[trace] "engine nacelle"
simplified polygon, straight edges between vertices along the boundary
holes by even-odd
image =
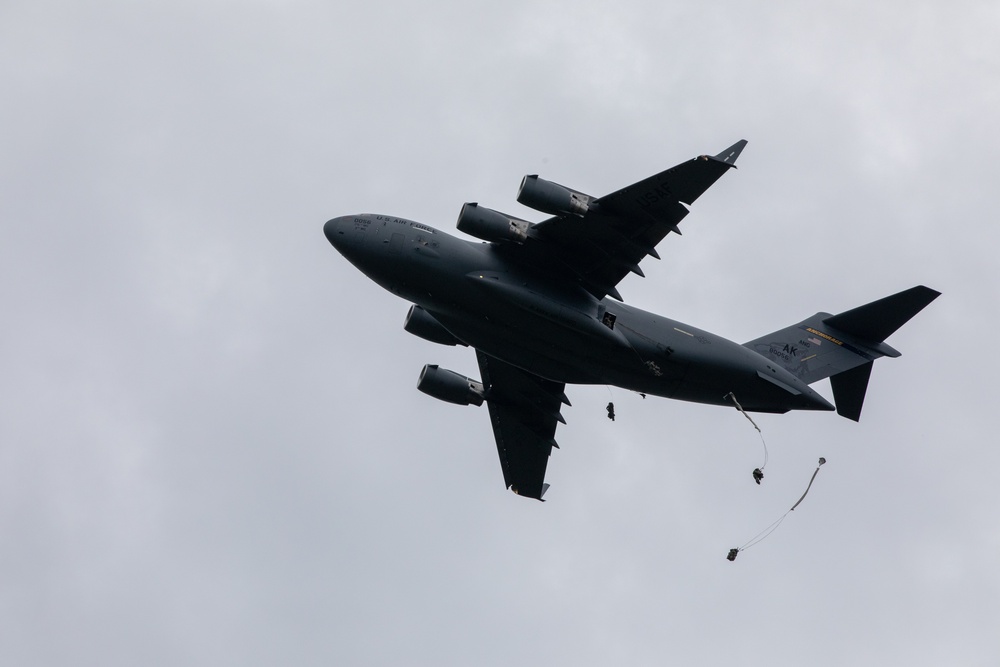
[[[417,385],[418,390],[437,399],[447,402],[460,405],[473,405],[481,406],[485,399],[485,390],[483,384],[449,370],[440,368],[436,365],[427,364],[422,370]]]
[[[453,335],[435,318],[428,311],[417,305],[413,305],[407,314],[403,327],[405,331],[432,342],[445,345],[458,345],[467,346],[467,344],[458,339]]]
[[[477,238],[491,242],[509,241],[520,244],[524,242],[527,238],[531,223],[479,205],[473,202],[464,204],[457,221],[457,228],[461,231]]]
[[[554,215],[569,214],[581,216],[586,214],[591,205],[591,197],[560,185],[540,178],[536,175],[527,175],[522,180],[517,197],[518,202],[531,208]]]

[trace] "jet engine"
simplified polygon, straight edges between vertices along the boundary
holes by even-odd
[[[531,223],[485,207],[481,207],[475,202],[464,204],[457,221],[457,228],[461,231],[477,238],[491,242],[509,241],[520,244],[526,240]]]
[[[418,305],[412,305],[406,317],[403,327],[405,331],[432,342],[445,345],[457,345],[468,346],[453,335],[430,313]]]
[[[418,390],[437,399],[447,402],[460,405],[472,405],[481,406],[485,399],[485,390],[483,384],[449,370],[439,368],[439,366],[427,364],[422,370],[417,385]]]
[[[531,208],[554,215],[569,214],[581,216],[586,214],[591,205],[591,197],[560,185],[540,178],[536,175],[527,175],[522,180],[517,197],[518,202]]]

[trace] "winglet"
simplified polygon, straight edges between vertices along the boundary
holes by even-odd
[[[725,150],[710,158],[735,168],[735,162],[738,157],[747,143],[747,140],[740,140]]]

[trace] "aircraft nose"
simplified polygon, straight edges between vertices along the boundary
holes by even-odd
[[[324,226],[324,233],[329,242],[342,254],[348,253],[357,249],[356,247],[363,236],[363,229],[359,230],[355,229],[355,220],[357,216],[353,216],[348,215],[334,218],[326,222]]]
[[[341,222],[344,218],[335,218],[326,222],[324,226],[324,233],[329,242],[335,247],[338,247],[338,242],[344,238],[344,232],[341,228]]]

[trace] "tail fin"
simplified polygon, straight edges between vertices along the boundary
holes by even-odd
[[[874,360],[884,356],[897,357],[901,354],[885,343],[885,339],[935,299],[940,293],[924,286],[918,286],[839,314],[818,313],[802,322],[746,343],[747,347],[787,369],[808,384],[830,377],[838,414],[855,421],[859,420]]]

